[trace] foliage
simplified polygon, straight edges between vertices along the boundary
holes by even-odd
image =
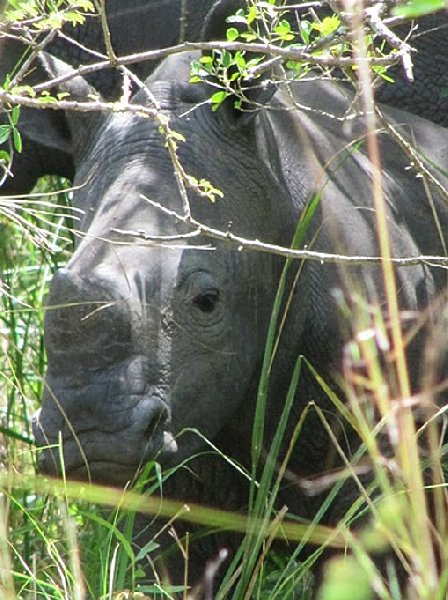
[[[355,62],[342,63],[337,61],[352,57],[352,43],[347,20],[330,12],[323,2],[319,11],[306,12],[303,8],[299,18],[295,12],[283,2],[270,0],[266,2],[248,2],[248,9],[239,9],[234,16],[228,17],[227,41],[242,44],[241,49],[216,49],[192,63],[191,82],[207,81],[220,88],[211,97],[212,110],[216,110],[228,97],[233,98],[235,108],[241,109],[248,100],[247,91],[256,82],[262,82],[266,71],[271,71],[272,56],[276,56],[287,71],[288,80],[300,79],[306,76],[321,77],[344,76],[349,80],[353,80],[353,74],[358,68]],[[388,67],[398,60],[394,49],[388,54],[385,50],[385,38],[373,28],[365,33],[371,67],[376,75],[388,81],[393,81],[387,73]],[[249,48],[254,42],[261,48],[254,52]],[[286,52],[278,55],[278,48]],[[284,79],[284,71],[279,79]],[[335,74],[336,66],[339,72]],[[248,44],[246,51],[244,44]]]
[[[94,11],[94,3],[90,0],[8,0],[4,12],[7,22],[13,23],[24,22],[31,30],[40,31],[55,29],[60,29],[65,23],[78,24],[84,23],[85,19],[85,14]]]

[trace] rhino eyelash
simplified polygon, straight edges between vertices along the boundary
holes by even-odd
[[[195,306],[200,310],[205,313],[211,313],[215,309],[218,302],[220,298],[220,294],[219,290],[207,290],[209,291],[199,294],[194,297],[192,301]]]

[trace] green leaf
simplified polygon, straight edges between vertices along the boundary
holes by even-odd
[[[16,86],[14,87],[10,90],[12,94],[17,95],[22,95],[31,97],[35,97],[36,93],[32,87],[27,85],[19,85],[21,86]]]
[[[257,19],[258,15],[258,10],[256,6],[252,5],[249,9],[247,19],[247,23],[248,25],[252,23],[253,21]]]
[[[151,540],[141,548],[135,558],[135,561],[138,562],[140,561],[160,547],[160,544],[159,544],[153,540]]]
[[[78,7],[86,12],[94,12],[94,6],[91,0],[78,0],[77,5]]]
[[[278,35],[281,40],[286,41],[290,41],[295,37],[291,34],[291,30],[290,25],[287,21],[283,20],[281,23],[274,28],[275,33]]]
[[[313,22],[311,26],[313,30],[318,31],[323,35],[321,36],[327,36],[331,34],[336,31],[340,24],[340,19],[336,15],[332,15],[324,18],[322,21]]]
[[[445,0],[412,0],[405,5],[399,6],[393,9],[392,13],[398,16],[408,18],[412,18],[416,17],[433,12],[446,7],[446,3]]]
[[[233,59],[232,54],[226,51],[223,51],[221,57],[221,62],[223,66],[223,67],[228,68],[232,63],[233,65]]]
[[[65,20],[73,24],[74,25],[79,24],[83,24],[85,21],[85,16],[82,14],[78,12],[68,12],[66,13],[65,14]]]
[[[258,37],[255,33],[245,32],[240,35],[240,37],[243,39],[248,42],[251,42],[258,39]]]
[[[0,125],[0,144],[5,143],[3,142],[7,141],[10,136],[11,132],[11,126],[9,125],[3,124],[5,125]]]
[[[230,41],[234,41],[238,38],[239,34],[238,30],[237,29],[232,27],[232,28],[227,29],[226,34],[227,40]]]
[[[58,13],[52,13],[45,19],[38,21],[34,24],[34,28],[37,30],[57,29],[61,29],[64,23],[64,18],[62,14]]]
[[[23,152],[22,151],[22,139],[19,131],[15,128],[11,131],[13,131],[13,138],[15,150],[19,153]]]
[[[206,56],[202,56],[199,60],[199,63],[205,65],[213,63],[213,57],[210,55],[204,55]]]
[[[18,105],[13,108],[13,109],[10,116],[11,122],[13,125],[17,125],[20,115],[20,106]]]
[[[224,91],[219,91],[215,93],[214,93],[211,98],[212,106],[212,111],[216,111],[222,103],[228,96],[228,92]]]
[[[37,98],[37,101],[42,104],[44,104],[57,103],[57,99],[49,94],[49,93],[44,91],[41,96]]]
[[[311,24],[307,21],[303,20],[300,24],[300,34],[302,39],[305,44],[309,44],[310,42]]]
[[[367,575],[353,557],[349,556],[335,558],[329,563],[327,571],[325,575],[324,584],[320,591],[319,597],[322,600],[373,600],[373,593],[370,587]]]
[[[239,69],[243,70],[243,69],[247,68],[247,63],[245,58],[242,52],[237,52],[234,57],[235,63],[239,68]]]

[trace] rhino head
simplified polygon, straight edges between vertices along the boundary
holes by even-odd
[[[138,114],[114,113],[104,116],[71,116],[71,128],[78,153],[73,203],[84,211],[77,247],[68,265],[54,276],[46,307],[45,336],[48,364],[42,408],[35,418],[34,431],[38,445],[48,447],[41,452],[40,470],[53,475],[61,472],[60,451],[54,448],[61,439],[64,468],[69,476],[121,485],[132,478],[142,464],[154,458],[167,465],[196,453],[202,442],[192,429],[211,440],[233,420],[239,424],[238,409],[254,396],[274,294],[282,262],[271,255],[248,251],[198,235],[187,235],[193,228],[167,211],[183,215],[184,205],[174,167],[156,123]],[[192,189],[186,189],[193,217],[207,226],[271,242],[288,239],[292,219],[285,213],[284,188],[261,161],[247,131],[252,117],[235,116],[232,109],[212,113],[203,88],[167,78],[185,68],[186,59],[171,59],[175,66],[165,65],[146,83],[170,121],[170,128],[186,138],[178,146],[178,157],[187,174],[206,179],[224,195],[213,203]],[[141,230],[154,239],[147,241],[120,232]],[[151,104],[143,89],[134,102]]]

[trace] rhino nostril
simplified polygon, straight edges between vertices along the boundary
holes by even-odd
[[[144,438],[149,441],[160,432],[162,432],[162,426],[168,419],[168,411],[165,407],[161,406],[152,412],[150,421],[143,433]]]

